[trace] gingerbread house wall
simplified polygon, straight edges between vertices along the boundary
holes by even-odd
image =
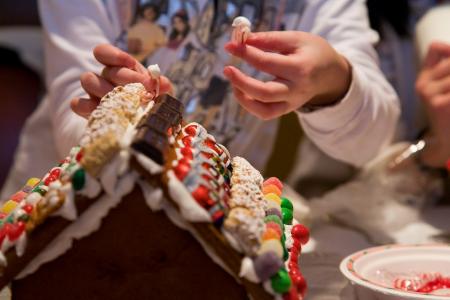
[[[110,211],[109,215],[103,220],[100,229],[87,237],[74,242],[73,247],[62,256],[42,266],[38,271],[23,279],[12,282],[13,299],[47,299],[208,299],[247,299],[247,295],[243,287],[237,283],[235,279],[211,260],[200,245],[191,234],[175,226],[163,212],[152,212],[146,204],[140,189],[136,188],[133,192],[124,198],[118,206]]]

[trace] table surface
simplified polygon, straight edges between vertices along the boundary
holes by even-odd
[[[339,265],[342,259],[355,252],[370,247],[377,246],[370,243],[362,234],[355,231],[330,224],[325,224],[312,228],[311,235],[312,235],[311,242],[304,248],[304,252],[300,260],[302,271],[308,283],[308,289],[307,300],[356,300],[351,286],[339,270]],[[423,219],[426,223],[444,231],[450,231],[450,207],[434,207],[427,210],[423,213]],[[396,236],[396,242],[401,243],[423,243],[427,242],[427,227],[416,224],[409,224],[410,230],[405,230]]]

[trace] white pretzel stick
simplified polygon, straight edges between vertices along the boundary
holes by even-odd
[[[160,90],[160,78],[161,72],[159,67],[158,64],[154,64],[147,67],[148,72],[150,75],[150,77],[156,81],[156,85],[154,93],[155,93],[154,98],[158,97]]]
[[[233,29],[232,36],[232,41],[237,43],[240,44],[244,44],[246,41],[251,31],[251,22],[245,17],[241,16],[234,18],[232,25]]]

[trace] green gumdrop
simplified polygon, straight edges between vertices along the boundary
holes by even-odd
[[[282,212],[283,222],[285,224],[291,225],[292,224],[293,216],[292,210],[290,210],[286,208],[282,208]]]
[[[281,241],[283,245],[285,244],[286,240],[286,236],[284,232],[283,233],[281,237]]]
[[[10,215],[6,218],[6,222],[12,224],[14,223],[14,217],[12,214]]]
[[[291,286],[291,281],[290,277],[288,273],[285,269],[280,269],[277,274],[271,277],[271,285],[273,290],[277,293],[282,294],[288,292]]]
[[[72,180],[72,184],[74,189],[76,190],[80,190],[84,187],[85,183],[85,172],[82,168],[79,169],[73,173]]]
[[[283,232],[284,228],[283,224],[282,222],[278,216],[274,215],[269,215],[267,216],[266,216],[264,220],[266,224],[267,223],[270,222],[274,222],[278,224],[282,230]]]
[[[44,196],[45,195],[47,191],[44,189],[39,186],[41,185],[39,185],[33,189],[32,192],[36,192],[40,194],[42,196]]]
[[[290,200],[284,197],[282,197],[281,200],[281,207],[284,208],[288,209],[292,211],[293,210],[293,206]]]

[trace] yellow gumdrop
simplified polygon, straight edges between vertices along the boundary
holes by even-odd
[[[38,178],[32,178],[28,179],[28,180],[26,184],[26,186],[35,187],[40,181],[40,179]]]
[[[281,205],[281,201],[280,197],[276,194],[272,193],[269,193],[264,195],[264,199],[272,201],[277,203],[279,207]]]
[[[263,186],[262,190],[263,194],[266,194],[273,193],[279,196],[281,196],[282,193],[280,189],[276,186],[272,184],[268,185]]]
[[[263,235],[262,237],[263,241],[274,239],[276,240],[280,240],[281,238],[278,232],[275,230],[271,228],[266,228],[266,230]]]
[[[283,258],[283,248],[280,241],[279,240],[271,239],[269,240],[263,241],[261,246],[257,254],[260,255],[265,254],[263,253],[269,252],[271,251],[275,253],[278,257]]]
[[[2,206],[1,211],[3,213],[8,214],[10,213],[17,207],[18,203],[12,200],[9,200]]]

